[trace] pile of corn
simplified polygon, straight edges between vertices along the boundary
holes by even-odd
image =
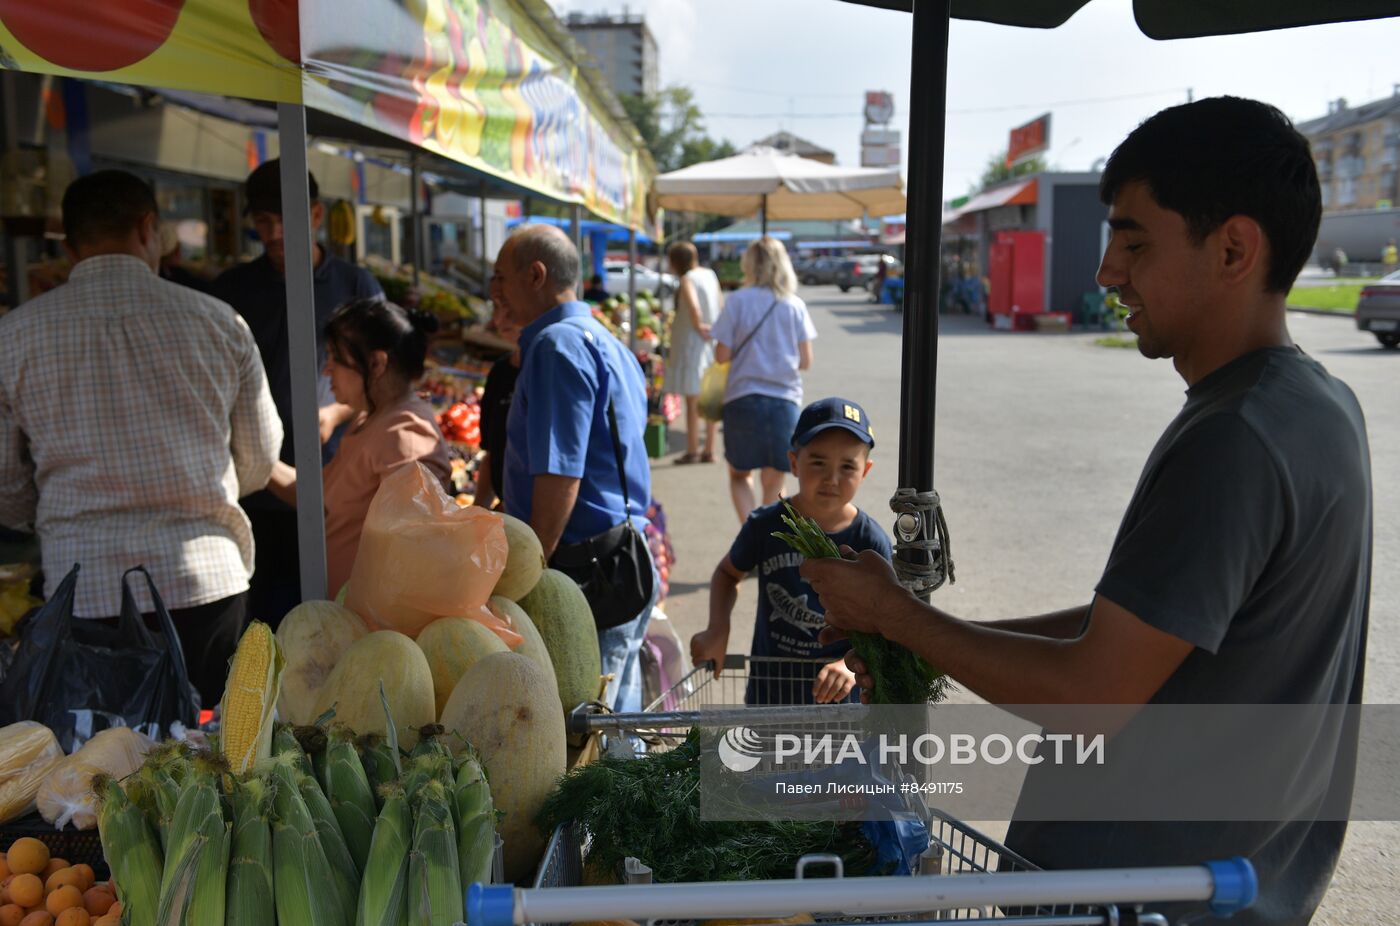
[[[497,816],[480,762],[468,747],[458,759],[441,740],[441,727],[427,727],[410,756],[376,736],[357,738],[343,727],[273,727],[270,708],[276,701],[281,656],[267,627],[255,623],[243,638],[230,670],[219,755],[168,742],[154,751],[136,774],[120,783],[104,776],[94,784],[99,796],[99,826],[104,853],[115,875],[127,926],[257,924],[288,926],[435,926],[463,921],[464,887],[491,878]]]

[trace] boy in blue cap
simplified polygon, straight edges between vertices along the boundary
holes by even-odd
[[[697,665],[712,659],[719,676],[727,650],[731,616],[741,581],[756,568],[759,581],[759,601],[751,652],[746,704],[813,704],[856,700],[854,677],[843,661],[849,642],[822,645],[817,640],[826,618],[816,595],[798,573],[803,558],[772,533],[786,529],[782,522],[782,502],[754,510],[712,576],[709,626],[691,639],[691,655]],[[889,538],[876,522],[852,503],[870,468],[874,438],[868,415],[857,402],[835,397],[815,401],[801,412],[792,440],[789,462],[800,489],[789,501],[798,512],[813,519],[840,546],[873,551],[888,559],[892,553]]]

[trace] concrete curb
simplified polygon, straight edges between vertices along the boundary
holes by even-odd
[[[1311,315],[1322,316],[1354,320],[1355,316],[1355,312],[1337,312],[1333,311],[1309,308],[1290,306],[1286,306],[1287,311]]]

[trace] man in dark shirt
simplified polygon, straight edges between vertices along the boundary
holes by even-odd
[[[249,325],[260,350],[285,435],[280,460],[294,464],[290,360],[288,342],[280,162],[274,159],[259,166],[248,176],[244,191],[245,208],[264,246],[263,256],[225,271],[208,287],[211,294],[233,306]],[[275,626],[284,614],[301,601],[296,511],[264,490],[241,500],[252,524],[255,542],[255,570],[250,584],[249,613]],[[379,284],[366,270],[328,253],[320,243],[314,244],[314,311],[317,335],[317,369],[325,365],[323,331],[326,322],[339,306],[355,299],[383,294]],[[350,408],[335,402],[326,376],[317,378],[323,462],[328,462],[338,442],[338,431],[350,417]],[[325,219],[325,206],[318,201],[318,186],[314,176],[309,176],[313,236]]]
[[[1313,247],[1322,211],[1319,183],[1307,142],[1273,106],[1234,98],[1216,98],[1167,109],[1137,128],[1109,159],[1099,187],[1113,233],[1098,273],[1100,284],[1117,288],[1144,357],[1171,359],[1187,387],[1185,404],[1149,457],[1090,604],[1056,613],[980,624],[965,621],[914,599],[895,582],[888,563],[868,553],[855,562],[810,561],[802,567],[836,629],[878,632],[913,649],[979,696],[1001,705],[1360,704],[1369,598],[1372,533],[1369,450],[1361,410],[1351,390],[1293,344],[1285,322],[1285,297]],[[1306,924],[1322,899],[1339,855],[1347,823],[1309,811],[1281,821],[1109,822],[1013,820],[1007,844],[1044,868],[1193,864],[1238,853],[1253,860],[1260,880],[1259,901],[1231,923]],[[1358,747],[1354,728],[1335,737],[1335,769],[1347,769]],[[1050,769],[1037,764],[1022,791],[1022,807]],[[1350,792],[1350,771],[1338,771],[1328,782],[1329,791]],[[870,687],[864,663],[847,658],[862,687]],[[1216,922],[1197,905],[1192,922]],[[1275,776],[1284,781],[1296,768],[1279,766]],[[1164,908],[1175,920],[1186,910]],[[1136,732],[1131,719],[1120,736]]]

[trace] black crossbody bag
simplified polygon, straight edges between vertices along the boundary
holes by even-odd
[[[573,579],[583,592],[591,608],[597,629],[604,630],[619,626],[633,620],[651,603],[656,582],[648,542],[631,521],[630,499],[624,466],[622,448],[614,403],[610,398],[607,412],[609,427],[624,503],[624,515],[621,523],[605,532],[580,542],[558,546],[549,562],[550,566]],[[606,375],[606,367],[599,355],[600,368]]]

